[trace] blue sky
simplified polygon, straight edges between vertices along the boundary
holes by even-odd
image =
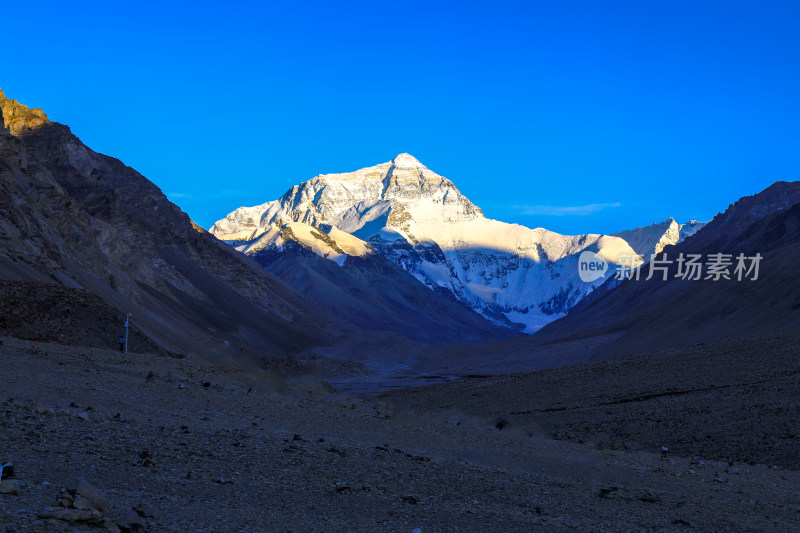
[[[433,170],[448,177],[490,217],[567,233],[608,233],[673,217],[708,219],[741,196],[757,192],[777,180],[800,180],[800,2],[691,2],[651,1],[467,2],[185,2],[165,7],[153,2],[19,2],[4,7],[4,61],[0,86],[7,94],[67,125],[93,149],[119,158],[148,177],[200,224],[206,227],[235,208],[275,199],[292,185],[321,173],[348,171],[389,160],[399,152],[410,152]]]

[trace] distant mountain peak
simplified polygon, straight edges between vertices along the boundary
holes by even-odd
[[[645,261],[649,261],[650,255],[658,255],[667,246],[681,242],[695,233],[706,224],[693,220],[684,224],[678,223],[672,216],[664,221],[611,234],[625,240]]]

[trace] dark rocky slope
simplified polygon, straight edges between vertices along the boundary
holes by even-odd
[[[120,325],[127,310],[134,313],[137,326],[157,344],[167,349],[205,353],[235,348],[259,351],[269,355],[292,353],[331,340],[326,332],[327,318],[249,258],[240,255],[198,227],[151,182],[116,159],[91,151],[67,127],[50,121],[40,109],[29,109],[0,93],[0,112],[3,126],[0,130],[0,278],[81,287],[99,296],[118,311]]]
[[[118,349],[118,338],[123,332],[122,321],[117,310],[111,307],[100,298],[82,289],[69,288],[49,283],[0,280],[0,329],[6,334],[17,338],[77,346],[91,346]],[[140,353],[155,353],[162,351],[134,326],[129,331],[129,351]]]

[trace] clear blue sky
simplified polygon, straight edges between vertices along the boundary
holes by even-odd
[[[448,177],[490,217],[570,233],[607,233],[672,217],[708,219],[742,195],[755,193],[776,180],[800,180],[800,2],[646,1],[451,2],[188,2],[165,7],[153,2],[15,2],[3,7],[3,64],[0,85],[8,94],[66,124],[93,149],[119,158],[148,177],[199,223],[206,227],[235,208],[277,198],[292,185],[320,173],[348,171],[389,160],[399,152],[411,152],[433,170]]]

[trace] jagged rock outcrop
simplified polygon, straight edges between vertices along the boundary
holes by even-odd
[[[29,108],[12,99],[8,99],[0,88],[0,113],[3,117],[3,126],[8,133],[15,136],[19,136],[37,129],[43,126],[51,123],[46,114],[39,108]]]

